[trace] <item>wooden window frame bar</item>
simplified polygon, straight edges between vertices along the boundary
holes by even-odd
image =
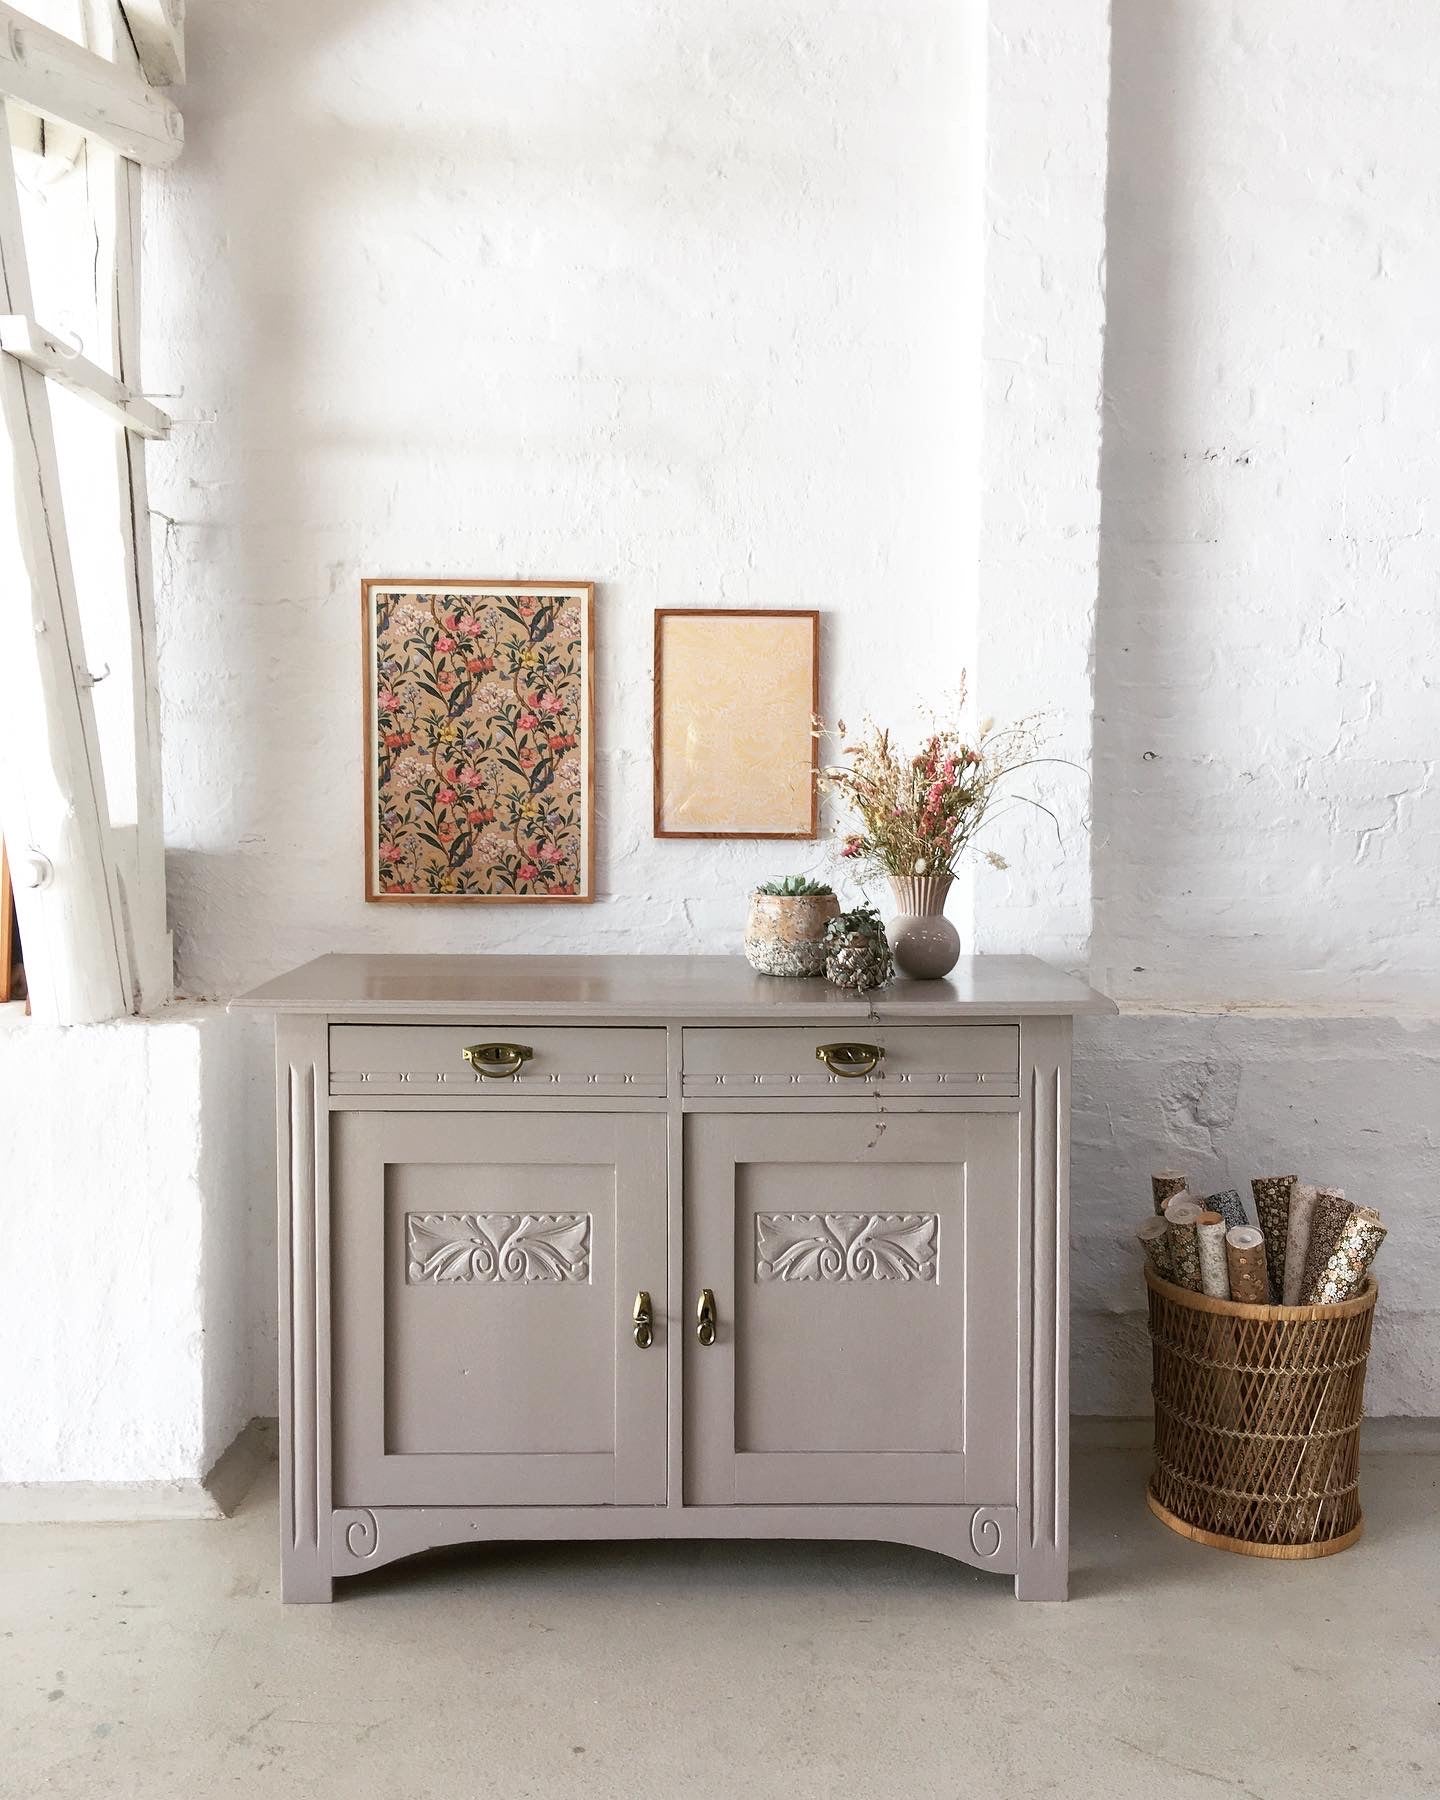
[[[109,287],[96,294],[110,331],[111,373],[86,358],[67,354],[35,321],[13,156],[0,157],[0,541],[0,653],[15,693],[0,799],[0,830],[8,843],[34,1016],[55,1024],[95,1022],[159,1006],[171,997],[173,958],[166,924],[158,694],[145,438],[165,436],[171,422],[142,396],[139,362],[141,165],[172,162],[184,142],[180,113],[141,76],[0,3],[0,108],[8,129],[14,107],[65,123],[114,149],[112,185],[97,184],[92,216]],[[112,827],[78,607],[48,390],[52,380],[80,393],[115,421],[120,573],[128,615],[137,826],[131,835]],[[179,0],[127,0],[110,22],[122,42],[127,27],[140,55],[140,16],[172,33],[172,66],[184,71]]]

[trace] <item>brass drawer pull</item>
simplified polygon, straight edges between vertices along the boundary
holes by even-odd
[[[861,1079],[875,1071],[885,1054],[883,1046],[861,1043],[831,1043],[816,1047],[816,1056],[834,1075]]]
[[[702,1290],[698,1303],[696,1333],[698,1341],[702,1347],[710,1347],[715,1343],[717,1327],[717,1309],[713,1291],[707,1288]]]
[[[531,1047],[513,1043],[498,1042],[470,1045],[463,1049],[464,1060],[483,1078],[505,1078],[517,1074],[525,1062],[533,1058],[534,1052]]]
[[[648,1291],[640,1290],[636,1296],[633,1313],[633,1333],[635,1345],[643,1350],[652,1346],[653,1340],[653,1314],[651,1297]]]

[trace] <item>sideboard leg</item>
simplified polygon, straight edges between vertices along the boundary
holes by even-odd
[[[1022,1148],[1017,1431],[1019,1502],[1016,1598],[1055,1601],[1068,1599],[1069,1501],[1069,1130],[1071,1059],[1071,1021],[1047,1019],[1022,1028]]]
[[[1068,1557],[1063,1548],[1057,1551],[1056,1546],[1044,1546],[1037,1549],[1020,1551],[1015,1579],[1015,1595],[1019,1601],[1065,1601],[1069,1598]]]
[[[322,1569],[319,1559],[313,1550],[293,1551],[287,1546],[282,1548],[282,1598],[285,1603],[330,1603],[333,1598],[334,1580],[328,1569]]]
[[[282,1018],[277,1024],[277,1069],[280,1394],[280,1499],[283,1600],[326,1603],[332,1599],[329,1314],[329,1132],[325,1101],[327,1034],[324,1020]]]

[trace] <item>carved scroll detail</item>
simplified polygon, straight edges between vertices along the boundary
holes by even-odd
[[[758,1281],[933,1281],[938,1275],[938,1215],[931,1213],[832,1212],[822,1214],[778,1213],[756,1214],[756,1275]]]
[[[1003,1542],[1003,1527],[999,1518],[990,1508],[980,1507],[972,1514],[969,1529],[971,1547],[976,1556],[986,1560],[992,1559],[999,1555]]]
[[[410,1284],[464,1282],[492,1283],[585,1282],[589,1279],[591,1214],[570,1212],[549,1214],[451,1213],[407,1213],[407,1279]]]
[[[345,1527],[345,1544],[350,1554],[358,1559],[364,1560],[375,1556],[379,1547],[379,1537],[378,1522],[373,1511],[367,1508],[357,1509]]]

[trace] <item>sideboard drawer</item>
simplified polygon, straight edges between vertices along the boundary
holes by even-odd
[[[895,1097],[1016,1096],[1019,1090],[1019,1030],[1017,1026],[888,1026],[863,1021],[840,1027],[686,1029],[683,1034],[683,1092],[687,1098],[774,1097],[847,1099],[876,1088]],[[865,1070],[873,1049],[883,1051],[870,1073]]]
[[[664,1098],[666,1090],[666,1033],[659,1028],[549,1028],[520,1024],[513,1026],[335,1026],[330,1029],[330,1092],[336,1096],[455,1096],[503,1100],[519,1094],[562,1097]],[[493,1061],[503,1070],[510,1047],[528,1051],[515,1073],[480,1073],[465,1056],[466,1048],[493,1047]]]

